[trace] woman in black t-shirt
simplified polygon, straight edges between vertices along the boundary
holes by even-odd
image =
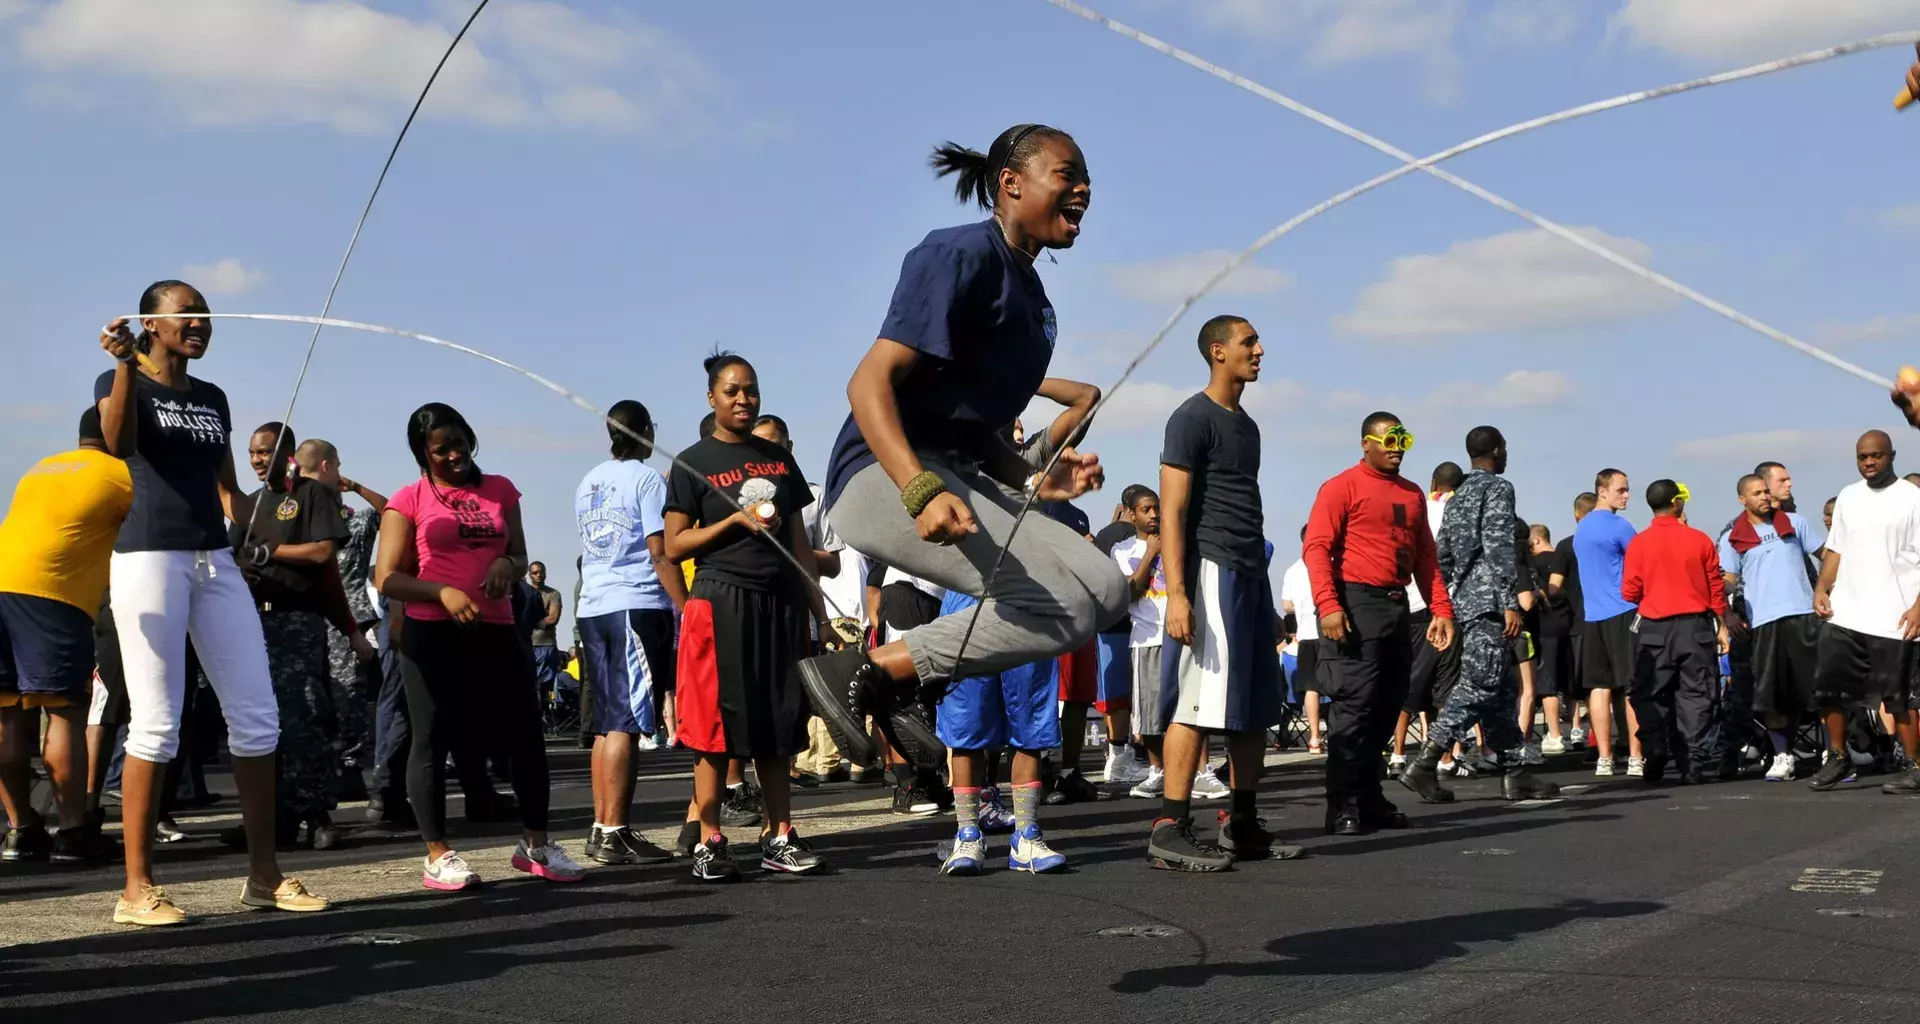
[[[664,518],[667,555],[677,561],[698,560],[681,624],[677,668],[678,740],[696,752],[694,806],[704,841],[695,846],[692,872],[703,881],[729,881],[739,875],[718,824],[729,758],[753,758],[763,787],[766,827],[761,843],[763,869],[791,873],[813,871],[822,861],[790,826],[790,757],[807,748],[809,708],[795,668],[811,649],[808,613],[826,630],[828,619],[818,595],[772,545],[782,545],[814,576],[814,553],[800,513],[814,498],[790,452],[751,433],[761,405],[756,373],[746,359],[723,351],[706,360],[709,402],[715,413],[713,433],[680,454],[671,474]]]
[[[162,925],[182,923],[186,916],[153,882],[150,859],[163,766],[176,756],[187,681],[186,650],[189,636],[224,712],[251,865],[240,899],[249,906],[298,911],[324,910],[328,904],[277,868],[274,837],[275,767],[280,722],[257,608],[239,569],[222,520],[250,522],[254,503],[239,487],[229,442],[231,419],[226,395],[216,386],[188,375],[187,364],[205,354],[213,331],[201,293],[181,281],[162,281],[148,287],[139,301],[143,330],[135,339],[123,317],[105,326],[100,345],[120,362],[96,381],[95,392],[108,450],[129,464],[135,502],[120,531],[112,559],[111,595],[130,709],[122,792],[127,885],[113,915],[117,924]],[[256,533],[241,555],[252,566],[264,566],[274,544]]]

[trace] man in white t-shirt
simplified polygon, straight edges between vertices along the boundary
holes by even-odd
[[[1427,604],[1415,587],[1408,587],[1407,594],[1409,605],[1409,636],[1414,654],[1407,697],[1395,726],[1387,776],[1397,778],[1406,763],[1405,748],[1408,731],[1415,716],[1435,713],[1443,704],[1458,677],[1460,646],[1454,643],[1445,652],[1436,650],[1426,635],[1431,616]],[[1444,461],[1433,470],[1426,502],[1427,523],[1436,540],[1447,503],[1465,478],[1465,472],[1456,462]],[[1439,766],[1443,775],[1452,773],[1452,754]]]
[[[1281,592],[1281,611],[1295,616],[1295,669],[1292,679],[1292,689],[1303,705],[1309,728],[1309,754],[1323,753],[1323,737],[1320,719],[1322,690],[1318,678],[1319,629],[1310,578],[1304,558],[1297,558],[1283,573]],[[1303,544],[1306,530],[1304,524],[1300,533]],[[1414,591],[1409,591],[1409,600],[1417,600]]]
[[[1164,792],[1164,772],[1161,755],[1168,714],[1161,703],[1161,655],[1165,636],[1166,580],[1160,556],[1159,505],[1157,494],[1141,485],[1130,510],[1137,535],[1115,544],[1111,555],[1128,579],[1131,593],[1129,651],[1132,662],[1132,693],[1133,725],[1148,753],[1148,774],[1130,790],[1132,797],[1157,800]]]
[[[1829,622],[1819,639],[1815,696],[1826,728],[1828,747],[1821,767],[1808,786],[1817,791],[1829,790],[1855,776],[1845,742],[1847,712],[1882,701],[1910,760],[1916,753],[1916,708],[1920,708],[1920,693],[1916,693],[1913,639],[1920,635],[1920,488],[1898,477],[1889,435],[1873,429],[1856,442],[1856,466],[1863,480],[1845,487],[1838,496],[1814,598],[1815,613]],[[1889,794],[1920,794],[1920,771],[1883,786]]]

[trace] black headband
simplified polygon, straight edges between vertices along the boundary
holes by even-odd
[[[1046,129],[1045,124],[1031,123],[1019,127],[1013,135],[1001,157],[991,169],[989,180],[996,191],[999,174],[1008,166],[1018,146],[1026,136],[1037,130]]]

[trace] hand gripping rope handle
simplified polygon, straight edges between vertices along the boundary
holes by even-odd
[[[1406,174],[1423,170],[1749,329],[1871,383],[1890,388],[1893,382],[1744,314],[1614,252],[1433,165],[1495,141],[1587,115],[1710,86],[1746,79],[1873,49],[1920,42],[1920,31],[1898,32],[1578,106],[1499,129],[1424,158],[1417,158],[1290,98],[1069,0],[1045,1],[1278,104],[1402,161],[1403,165],[1321,202],[1283,223],[1229,260],[1178,306],[1091,411],[1080,429],[1085,432],[1098,414],[1187,312],[1239,267],[1285,235],[1331,209]],[[985,599],[973,609],[956,658],[955,676]],[[1030,494],[1008,534],[1009,545],[1035,501]],[[1004,546],[983,588],[990,593],[1007,552]],[[1057,452],[1044,471],[1050,475],[1059,456]]]

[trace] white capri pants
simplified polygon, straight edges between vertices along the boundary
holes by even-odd
[[[177,751],[185,692],[186,642],[190,634],[201,665],[220,702],[228,730],[228,747],[234,757],[259,757],[276,753],[279,730],[278,711],[257,607],[230,550],[114,552],[111,561],[111,605],[117,629],[128,693],[130,719],[125,747],[128,754],[153,763],[171,762]]]

